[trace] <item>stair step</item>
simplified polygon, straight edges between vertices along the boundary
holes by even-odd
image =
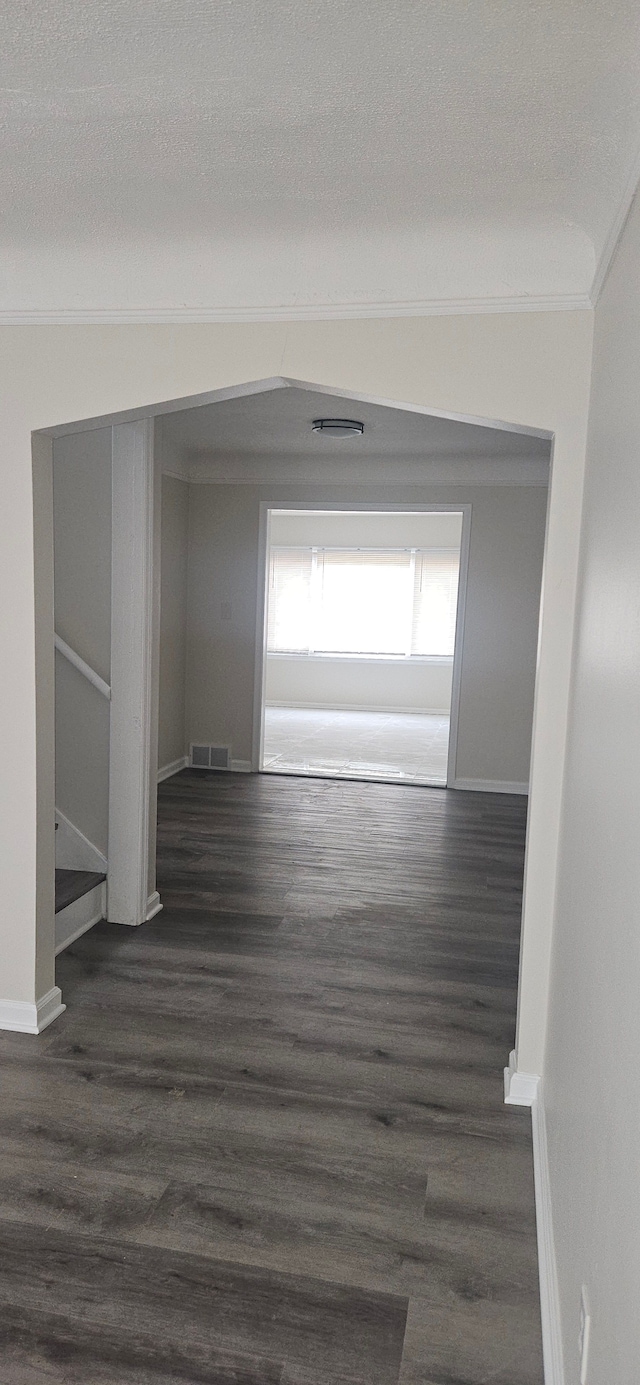
[[[57,913],[92,890],[106,879],[106,875],[98,872],[56,868],[55,873],[55,912]]]

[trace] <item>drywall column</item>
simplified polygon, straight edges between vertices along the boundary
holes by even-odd
[[[35,976],[35,1003],[31,1015],[23,1014],[21,1022],[12,1027],[32,1032],[40,1032],[65,1009],[60,990],[55,984],[55,785],[54,761],[38,754],[37,789]],[[34,435],[33,444],[35,620],[38,678],[36,682],[36,706],[37,736],[48,742],[55,725],[55,686],[53,632],[54,619],[53,602],[53,448],[50,438]]]
[[[153,419],[117,425],[112,430],[112,588],[111,709],[107,915],[109,921],[134,926],[144,923],[161,907],[150,866],[151,840],[155,835],[154,748],[157,744],[157,697],[154,692],[156,616],[154,560],[157,543],[153,434]]]
[[[59,988],[55,984],[55,785],[53,749],[55,733],[54,627],[53,608],[53,448],[51,439],[35,433],[32,440],[32,467],[34,529],[33,563],[35,600],[34,649],[38,677],[35,682],[36,775],[35,780],[35,836],[21,864],[25,875],[23,883],[24,906],[21,914],[7,903],[2,911],[1,924],[19,922],[21,950],[18,966],[11,967],[7,954],[12,937],[3,929],[0,992],[0,1029],[38,1034],[65,1009]],[[3,838],[6,842],[12,820],[7,814],[3,822]]]

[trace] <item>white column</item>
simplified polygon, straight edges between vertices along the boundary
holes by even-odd
[[[112,611],[109,827],[107,891],[107,920],[135,927],[148,920],[161,906],[149,868],[151,839],[155,834],[155,793],[150,789],[157,727],[157,700],[153,691],[154,643],[157,623],[154,619],[154,575],[155,529],[153,419],[115,425],[112,430]]]

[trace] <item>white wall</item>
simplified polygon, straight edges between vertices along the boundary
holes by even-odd
[[[390,710],[448,714],[451,700],[452,659],[419,660],[414,662],[370,658],[354,659],[325,656],[302,656],[278,654],[267,656],[265,699],[267,704],[297,707],[351,708],[363,710]]]
[[[110,675],[111,639],[111,431],[105,428],[77,433],[54,441],[53,468],[55,631],[109,684]],[[56,652],[56,807],[106,856],[108,837],[109,737],[109,703],[63,656]]]
[[[326,511],[304,512],[293,510],[274,512],[271,517],[271,544],[276,545],[310,545],[416,547],[459,547],[462,525],[460,512],[403,513],[331,512]],[[308,482],[313,479],[312,469],[308,464],[304,478]],[[268,464],[262,469],[267,471],[266,479],[271,480]],[[393,473],[393,465],[386,470]],[[357,500],[358,489],[353,493]]]
[[[587,1286],[592,1316],[588,1385],[635,1385],[640,1376],[640,1106],[637,1089],[640,1058],[640,388],[640,207],[636,201],[597,308],[577,627],[547,1045],[544,1069],[544,1092],[567,1385],[577,1385],[579,1373],[577,1346],[581,1285]]]
[[[33,451],[32,433],[108,415],[280,375],[335,389],[454,414],[546,430],[555,434],[551,508],[547,544],[547,595],[542,617],[523,943],[524,964],[519,1007],[518,1057],[526,1071],[539,1070],[545,1019],[550,939],[555,899],[557,839],[562,783],[592,338],[592,313],[538,311],[394,319],[294,322],[0,327],[0,446],[2,450],[3,498],[0,520],[0,759],[4,769],[0,792],[0,884],[4,906],[0,922],[3,1000],[33,1003],[35,984],[40,994],[53,984],[53,917],[37,882],[36,861],[48,859],[45,839],[53,841],[54,800],[49,775],[53,721],[48,669],[53,661],[47,587],[47,493],[50,465],[47,447]],[[38,562],[34,567],[34,496],[37,503]]]
[[[161,525],[161,593],[160,616],[158,755],[158,765],[161,770],[185,755],[185,686],[186,666],[187,584],[189,488],[185,482],[165,474],[162,478]]]
[[[547,495],[546,486],[358,486],[341,495],[339,487],[269,485],[267,478],[262,486],[202,485],[192,487],[189,587],[189,638],[187,688],[187,738],[231,745],[234,759],[250,760],[252,747],[252,717],[258,569],[259,503],[348,503],[472,504],[470,553],[460,701],[457,778],[522,783],[528,782],[541,574]],[[346,532],[346,521],[307,518],[304,532],[337,536]],[[407,521],[382,522],[381,533],[408,534]],[[273,533],[282,536],[293,533],[292,521],[276,518]],[[411,522],[415,536],[426,531],[424,518]],[[271,674],[269,696],[274,697],[277,684]],[[453,533],[456,521],[447,516],[447,532]],[[325,683],[333,677],[330,669],[324,676]],[[302,520],[294,532],[303,533]]]

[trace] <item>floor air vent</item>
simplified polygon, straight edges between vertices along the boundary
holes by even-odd
[[[192,767],[199,768],[226,770],[230,769],[231,759],[230,747],[196,744],[192,744],[190,763]]]

